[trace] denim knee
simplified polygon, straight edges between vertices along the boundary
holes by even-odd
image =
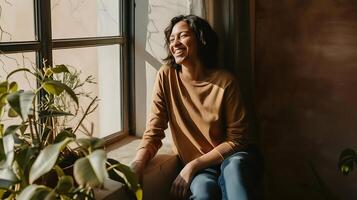
[[[190,186],[191,194],[192,194],[189,199],[192,200],[214,200],[221,199],[221,194],[220,189],[217,182],[217,174],[203,173],[198,173],[193,179]]]
[[[262,162],[260,157],[259,152],[250,150],[246,151],[241,151],[234,154],[228,157],[222,162],[221,167],[221,174],[219,178],[219,182],[222,188],[222,194],[224,199],[258,199],[256,197],[258,189],[260,182],[262,171]]]
[[[244,160],[248,155],[248,153],[246,152],[238,152],[230,156],[223,161],[221,165],[221,171],[229,169],[237,170],[241,168],[245,161]]]

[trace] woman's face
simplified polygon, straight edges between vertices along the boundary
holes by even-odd
[[[198,59],[197,52],[197,47],[196,38],[193,31],[185,21],[181,21],[177,23],[176,23],[173,28],[169,39],[169,47],[170,51],[174,58],[176,63],[182,65],[189,64],[187,63],[192,62],[196,60],[194,59]]]

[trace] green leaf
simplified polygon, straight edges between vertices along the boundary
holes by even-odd
[[[113,159],[109,159],[106,161],[115,167],[113,168],[119,171],[125,176],[126,182],[126,183],[129,187],[136,195],[137,199],[142,199],[142,190],[139,183],[136,175],[132,170],[131,168]]]
[[[47,92],[50,94],[57,96],[58,96],[64,91],[64,87],[63,87],[61,82],[59,81],[47,81],[43,83],[42,86],[45,90]]]
[[[0,170],[0,188],[6,189],[10,187],[12,185],[18,183],[19,180],[17,178],[15,174],[12,170],[13,169],[7,168],[3,168],[1,169]]]
[[[58,177],[61,177],[65,175],[65,174],[63,170],[59,165],[55,165],[53,168],[56,173]]]
[[[340,170],[344,175],[348,175],[354,168],[354,165],[357,161],[357,154],[355,150],[348,148],[341,152],[338,164],[338,166]]]
[[[65,84],[61,83],[60,81],[50,80],[49,81],[45,81],[42,85],[43,88],[50,94],[58,96],[59,95],[65,90],[76,103],[78,106],[78,100],[77,96],[72,89]]]
[[[45,73],[44,76],[49,77],[53,74],[53,73],[50,67],[48,68],[45,67],[44,70]]]
[[[75,140],[80,144],[81,144],[82,147],[87,148],[91,148],[93,150],[100,149],[104,148],[104,144],[105,144],[104,140],[99,138],[92,137],[90,138],[82,138]]]
[[[2,165],[5,161],[6,163],[6,154],[4,145],[3,140],[4,139],[0,138],[0,167],[2,167]]]
[[[116,172],[114,168],[110,168],[112,169],[108,170],[108,174],[110,179],[121,183],[126,184],[127,182],[120,174]],[[107,169],[112,165],[110,163],[106,163],[108,164],[106,165]]]
[[[6,104],[0,102],[0,119],[2,117],[4,112],[4,108]]]
[[[31,91],[17,91],[17,92],[9,94],[7,97],[7,100],[11,107],[12,108],[16,111],[16,113],[20,115],[24,122],[25,121],[26,121],[30,112],[32,108],[32,104],[35,94]]]
[[[8,112],[8,117],[13,118],[18,117],[19,116],[16,111],[12,108],[10,108]]]
[[[69,73],[69,71],[66,65],[62,64],[61,65],[57,65],[53,68],[51,68],[52,72],[55,73],[62,73],[66,72]]]
[[[41,185],[31,184],[33,185],[28,185],[20,194],[17,199],[18,200],[54,200],[55,198],[55,193],[49,188]]]
[[[344,175],[348,175],[353,169],[353,165],[352,164],[348,165],[346,164],[344,164],[340,166],[340,170]]]
[[[87,187],[87,186],[92,187],[98,187],[102,186],[108,175],[105,165],[106,159],[106,154],[104,150],[96,150],[89,155],[85,157],[79,159],[75,162],[74,167],[74,175],[76,182],[80,185]]]
[[[8,181],[10,180],[5,180],[0,178],[0,190],[3,189],[7,189],[9,188],[17,182]],[[1,195],[0,195],[1,198],[3,196]]]
[[[0,139],[0,168],[11,168],[12,164],[14,160],[14,148],[15,142],[14,144],[14,139],[13,135],[6,135],[5,133],[5,136],[1,138]]]
[[[60,151],[70,142],[74,140],[72,138],[68,138],[60,142],[55,144],[49,145],[42,150],[36,159],[30,170],[29,179],[29,181],[31,184],[40,177],[50,171],[54,166],[55,165],[58,158]]]
[[[54,67],[45,68],[45,75],[46,77],[50,77],[52,74],[65,73],[67,72],[68,74],[69,72],[68,67],[62,64],[61,65],[57,65]]]
[[[51,110],[47,110],[39,111],[39,116],[40,118],[51,117],[69,116],[73,116],[73,114],[71,113],[59,110],[55,110],[53,109]]]
[[[3,135],[9,135],[15,133],[16,133],[16,131],[20,128],[21,128],[22,125],[12,125],[8,127],[7,127],[5,131],[5,134]]]
[[[3,196],[7,190],[6,189],[0,189],[0,199],[5,199],[6,197]],[[1,182],[1,181],[0,181]],[[1,183],[0,184],[1,184]]]
[[[143,190],[140,188],[138,188],[135,193],[137,200],[142,200],[143,198]]]
[[[72,128],[68,128],[61,130],[61,131],[56,137],[54,142],[56,143],[64,140],[67,138],[76,138],[76,136],[73,132]]]
[[[31,147],[27,145],[23,145],[15,157],[15,159],[20,169],[22,169],[22,171],[24,171],[28,172],[29,170],[29,165],[31,162],[31,161],[35,155],[34,151]],[[23,178],[25,178],[24,176]],[[26,177],[27,179],[27,176]]]
[[[0,124],[0,137],[3,137],[4,133],[4,124]]]
[[[17,69],[9,73],[6,79],[7,81],[10,77],[11,76],[16,73],[22,71],[31,73],[31,71],[27,68],[20,68],[18,69]]]
[[[65,194],[70,192],[70,191],[74,189],[74,182],[72,177],[70,176],[63,176],[59,178],[57,185],[55,189],[57,192],[57,193],[61,194]]]
[[[18,84],[15,82],[11,82],[9,86],[9,91],[12,92],[16,92],[18,89]]]
[[[7,189],[0,189],[0,199],[8,200],[12,200],[15,199],[16,195],[16,193],[12,191],[10,191]]]
[[[1,93],[0,98],[0,103],[3,104],[2,106],[6,105],[6,101],[7,95],[10,93],[6,92],[3,92],[5,93]]]
[[[60,195],[60,200],[71,200],[73,199],[65,195]]]
[[[8,81],[3,81],[5,82],[1,82],[0,85],[0,95],[8,91]]]

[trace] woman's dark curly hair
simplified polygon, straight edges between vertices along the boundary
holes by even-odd
[[[167,64],[171,66],[179,69],[181,66],[175,62],[175,60],[169,49],[170,40],[170,36],[173,28],[178,22],[183,21],[187,23],[194,33],[196,38],[197,44],[198,57],[205,67],[210,69],[217,68],[217,61],[218,41],[218,37],[215,31],[211,27],[207,21],[197,16],[193,15],[180,15],[171,19],[169,26],[164,30],[165,38],[165,46],[168,55],[163,61]]]

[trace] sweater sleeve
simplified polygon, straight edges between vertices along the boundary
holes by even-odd
[[[226,137],[224,142],[215,147],[215,150],[220,154],[223,159],[242,148],[246,145],[245,139],[248,133],[247,134],[248,125],[246,113],[240,94],[238,83],[234,80],[232,80],[225,89],[223,102],[224,104],[222,113],[225,119],[225,129]]]
[[[146,148],[150,153],[150,158],[154,157],[158,150],[162,145],[161,141],[165,136],[164,130],[167,129],[168,117],[164,88],[164,77],[163,68],[161,68],[158,73],[156,79],[153,91],[151,107],[151,112],[148,118],[146,129],[143,135],[142,139],[138,148]]]

